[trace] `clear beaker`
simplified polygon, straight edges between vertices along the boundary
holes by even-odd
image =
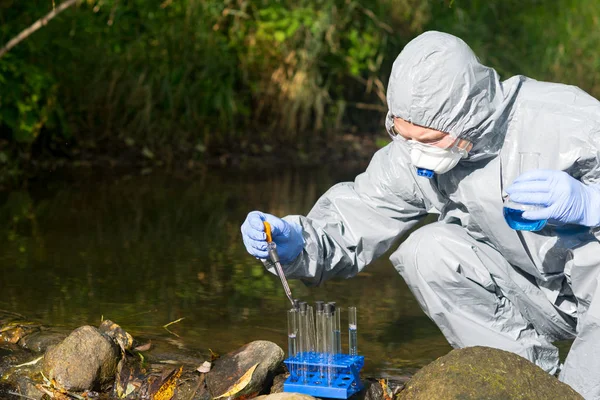
[[[508,196],[504,201],[503,214],[508,225],[514,230],[531,231],[540,231],[546,224],[548,220],[531,220],[525,219],[521,216],[525,211],[534,210],[543,208],[543,206],[522,204],[511,201]],[[520,159],[519,176],[527,171],[537,169],[539,168],[539,153],[531,152],[520,152]]]

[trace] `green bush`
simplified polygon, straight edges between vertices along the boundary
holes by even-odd
[[[518,74],[575,84],[597,96],[600,92],[597,74],[600,58],[598,54],[600,2],[539,0],[490,2],[481,0],[378,0],[365,3],[351,0],[165,0],[161,2],[104,0],[86,0],[64,12],[0,59],[0,153],[5,155],[37,156],[68,134],[78,144],[91,143],[102,149],[115,149],[111,144],[129,143],[159,155],[196,147],[213,153],[225,145],[268,141],[275,145],[294,143],[305,149],[320,143],[352,125],[365,132],[379,131],[385,107],[385,87],[392,62],[405,43],[427,28],[455,33],[466,40],[486,64],[496,67],[503,77]],[[52,0],[8,1],[0,5],[0,40],[7,41],[53,8]]]
[[[57,127],[56,120],[56,113],[60,110],[60,106],[57,102],[57,86],[51,75],[41,68],[23,61],[8,54],[0,65],[0,84],[3,89],[0,93],[0,122],[10,130],[13,138],[16,142],[30,144],[35,140],[43,126],[53,128]]]

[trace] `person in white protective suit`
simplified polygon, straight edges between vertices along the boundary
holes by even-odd
[[[319,199],[307,216],[290,215],[282,219],[259,211],[250,212],[241,228],[247,252],[261,259],[268,258],[262,220],[270,222],[286,275],[314,286],[332,277],[353,277],[429,213],[439,214],[438,222],[426,225],[412,233],[389,258],[428,316],[437,324],[451,345],[458,348],[480,345],[502,349],[521,355],[552,374],[559,370],[558,351],[552,341],[575,338],[559,377],[588,399],[600,399],[600,293],[596,296],[600,265],[600,102],[576,87],[538,81],[518,75],[501,82],[495,70],[480,64],[469,46],[456,36],[430,30],[409,42],[394,62],[387,90],[388,112],[385,127],[394,140],[375,154],[366,170],[352,182],[336,184]],[[514,202],[541,205],[541,209],[524,213],[523,218],[550,220],[540,232],[514,231],[503,218],[503,199],[508,193]],[[539,169],[519,176],[519,152],[540,152]]]

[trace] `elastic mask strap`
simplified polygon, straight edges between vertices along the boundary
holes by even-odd
[[[472,148],[473,146],[472,142],[469,141],[465,139],[458,139],[454,146],[455,147],[459,149],[464,150],[468,153]]]

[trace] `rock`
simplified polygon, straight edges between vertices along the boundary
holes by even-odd
[[[64,341],[48,350],[44,357],[43,370],[48,379],[55,379],[58,384],[69,391],[102,390],[113,381],[120,356],[120,350],[113,340],[92,326],[83,326],[73,331]]]
[[[281,392],[283,393],[278,393],[260,396],[259,396],[254,399],[258,400],[315,400],[316,398],[312,396],[298,393],[290,392]]]
[[[369,379],[370,380],[363,380],[364,389],[357,393],[350,398],[353,400],[383,400],[384,398],[383,394],[384,392],[382,387],[378,381]]]
[[[36,382],[31,378],[27,376],[19,375],[14,377],[14,383],[17,389],[16,392],[28,398],[39,399],[43,397],[44,393],[36,387]]]
[[[280,374],[275,377],[273,381],[273,384],[270,390],[270,394],[281,393],[283,392],[284,388],[284,384],[289,375],[290,374],[286,373],[284,374]]]
[[[48,347],[57,344],[68,335],[64,332],[56,331],[55,329],[51,329],[36,323],[27,321],[23,318],[15,321],[7,322],[2,322],[2,314],[0,311],[0,341],[5,342],[16,343],[25,348],[37,352],[45,352]]]
[[[432,399],[441,400],[476,399],[546,399],[579,400],[584,399],[571,388],[524,358],[513,353],[486,347],[479,346],[454,350],[426,366],[416,373],[399,394],[398,400],[428,400]]]
[[[21,339],[26,336],[32,333],[41,330],[39,326],[29,322],[12,322],[7,324],[0,327],[0,340],[5,342],[12,343],[17,343]]]
[[[210,359],[210,353],[201,353],[194,349],[187,348],[183,342],[169,338],[165,340],[157,340],[153,341],[149,349],[143,352],[144,359],[150,364],[174,365],[178,366],[183,365],[187,368],[195,369],[202,365],[207,359]]]
[[[33,351],[41,353],[46,351],[50,347],[56,345],[66,338],[67,334],[60,332],[56,332],[45,330],[40,330],[42,331],[35,332],[21,338],[18,342],[19,345],[24,348]]]
[[[40,355],[25,349],[15,344],[4,343],[0,343],[0,375],[4,384],[4,388],[0,388],[0,399],[15,398],[19,396],[7,394],[9,391],[36,399],[42,398],[43,393],[37,389],[32,377],[36,376],[40,376],[41,364],[41,359],[35,363],[29,364],[33,361],[40,358]]]
[[[146,361],[153,366],[178,365],[183,365],[190,368],[195,369],[202,365],[206,359],[204,356],[195,354],[187,350],[180,350],[180,352],[152,352],[146,355]]]
[[[8,343],[4,343],[0,342],[0,376],[4,376],[12,367],[25,363],[29,362],[40,356],[24,349],[15,344]]]
[[[99,328],[99,331],[104,333],[110,337],[120,346],[123,351],[131,349],[133,342],[133,337],[117,324],[107,319],[102,322]]]
[[[8,399],[16,397],[10,393],[12,392],[13,393],[17,391],[16,387],[12,384],[7,382],[0,381],[0,398],[3,399]]]
[[[206,387],[204,374],[199,374],[193,373],[193,375],[187,376],[182,376],[181,383],[178,385],[172,400],[211,400],[212,398]]]
[[[275,373],[280,367],[284,358],[284,353],[282,349],[274,343],[266,341],[254,341],[233,352],[226,355],[215,361],[211,370],[207,375],[207,380],[208,388],[213,397],[218,397],[228,392],[244,374],[257,364],[250,381],[244,388],[229,398],[246,397],[253,397],[268,390]]]
[[[376,379],[371,378],[367,379],[361,379],[364,386],[363,390],[353,395],[350,399],[353,400],[374,400],[395,399],[397,394],[404,388],[404,384],[401,380],[387,379]]]

